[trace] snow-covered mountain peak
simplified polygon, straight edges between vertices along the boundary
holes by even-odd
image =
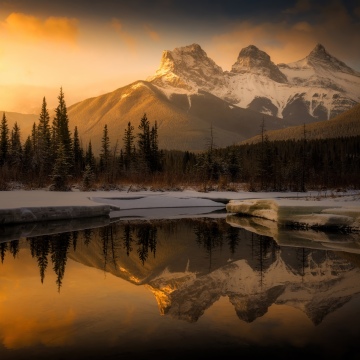
[[[177,99],[177,94],[191,96],[205,92],[209,93],[235,106],[278,117],[295,123],[304,121],[309,122],[330,119],[360,102],[360,73],[352,69],[329,53],[321,43],[317,44],[309,54],[299,61],[286,64],[274,64],[269,55],[254,45],[250,45],[242,49],[230,71],[224,71],[211,59],[207,55],[200,45],[194,44],[169,50],[163,52],[160,66],[154,75],[147,79],[170,99]]]
[[[315,67],[320,66],[327,69],[331,71],[347,73],[353,75],[360,75],[360,74],[348,66],[343,62],[331,55],[326,51],[325,47],[320,44],[317,44],[307,57],[308,63]]]
[[[189,90],[194,90],[200,88],[207,88],[211,89],[215,87],[223,85],[224,81],[222,68],[216,64],[213,60],[209,58],[204,50],[196,43],[187,46],[176,48],[173,51],[165,50],[162,55],[160,66],[153,77],[149,77],[147,80],[152,82],[156,85],[160,86],[182,88]]]
[[[339,60],[328,52],[322,44],[317,44],[313,50],[303,59],[292,63],[286,64],[278,64],[279,68],[283,70],[287,68],[294,69],[311,69],[317,72],[327,72],[334,73],[339,72],[351,75],[360,76],[360,73],[354,70],[348,66],[343,62]]]
[[[310,53],[308,57],[311,58],[326,58],[330,57],[330,55],[326,50],[324,46],[322,44],[318,43],[315,47]]]
[[[231,72],[234,73],[246,73],[248,72],[256,74],[265,76],[277,82],[282,83],[287,83],[286,77],[279,69],[271,60],[269,55],[265,52],[258,49],[255,45],[250,45],[247,47],[242,49],[239,54],[237,60],[232,67]]]

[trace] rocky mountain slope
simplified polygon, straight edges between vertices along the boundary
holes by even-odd
[[[154,83],[143,81],[138,81],[108,94],[85,100],[73,105],[68,108],[69,122],[70,129],[78,128],[83,144],[87,145],[90,139],[95,153],[99,152],[104,125],[107,124],[110,138],[111,146],[118,144],[118,150],[122,143],[125,128],[130,121],[134,128],[134,133],[137,133],[140,120],[145,112],[152,126],[157,121],[159,138],[159,147],[163,149],[169,149],[199,151],[206,149],[212,130],[216,146],[222,147],[236,143],[258,134],[261,122],[264,117],[270,130],[284,128],[284,121],[275,117],[261,114],[255,111],[234,106],[208,92],[200,90],[196,93],[174,93],[170,100]],[[286,122],[288,127],[291,123]]]
[[[172,51],[164,51],[160,66],[155,75],[147,79],[165,92],[170,99],[174,94],[196,92],[200,90],[207,91],[239,107],[252,109],[256,111],[299,123],[310,122],[329,119],[351,108],[360,101],[360,73],[352,69],[342,62],[328,53],[320,43],[303,59],[293,63],[276,65],[271,61],[270,56],[253,45],[247,47],[241,50],[237,59],[230,71],[223,71],[209,58],[198,44],[177,48]]]

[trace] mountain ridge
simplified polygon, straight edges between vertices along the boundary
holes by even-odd
[[[175,150],[201,151],[206,149],[206,143],[211,131],[215,134],[217,147],[222,147],[241,142],[256,136],[260,131],[260,125],[264,119],[268,131],[285,129],[290,127],[326,121],[352,108],[360,102],[360,73],[352,69],[342,62],[328,53],[323,45],[319,44],[305,57],[299,61],[287,64],[274,64],[267,53],[252,45],[240,50],[239,54],[230,71],[225,71],[210,58],[199,44],[194,44],[163,51],[159,67],[153,75],[144,80],[139,80],[108,93],[80,101],[68,107],[69,127],[71,131],[77,126],[83,146],[91,140],[95,154],[99,153],[103,128],[107,123],[112,147],[118,150],[122,143],[123,132],[129,121],[137,129],[142,116],[146,113],[150,122],[157,122],[159,131],[159,146],[164,149]],[[30,134],[33,123],[38,120],[38,116],[34,115],[19,119],[23,138]],[[13,126],[14,116],[8,125]]]
[[[194,92],[200,90],[207,91],[234,105],[244,108],[250,108],[261,113],[269,114],[284,119],[311,122],[319,120],[327,120],[348,109],[360,102],[360,73],[352,69],[342,62],[328,53],[323,45],[317,44],[307,57],[294,63],[275,65],[268,54],[252,45],[242,49],[231,70],[220,73],[220,67],[215,67],[215,64],[197,44],[176,48],[172,51],[165,51],[170,62],[172,54],[176,54],[176,66],[163,68],[161,63],[155,75],[146,79],[168,93],[170,89],[174,93],[183,92],[184,88],[178,87],[175,82],[169,80],[176,78],[179,83],[186,84],[186,90]],[[188,67],[192,64],[191,57],[197,58],[199,53],[212,66],[210,70],[206,67],[191,76]],[[209,73],[214,74],[213,81],[206,81]],[[187,53],[185,58],[178,57],[183,53]]]

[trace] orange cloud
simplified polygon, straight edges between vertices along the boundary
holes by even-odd
[[[312,49],[318,41],[313,37],[310,24],[304,23],[298,23],[292,26],[285,23],[274,24],[272,23],[264,23],[259,25],[248,22],[243,22],[234,28],[232,32],[215,37],[213,40],[215,47],[213,50],[213,59],[215,60],[221,56],[223,57],[222,62],[226,62],[224,69],[229,70],[236,59],[241,49],[250,45],[256,45],[259,49],[268,53],[274,63],[283,62],[291,62],[305,57]],[[218,59],[216,62],[221,63]]]
[[[154,41],[158,41],[160,40],[160,36],[150,25],[146,24],[144,25],[144,29],[148,36]]]
[[[303,22],[299,22],[294,25],[293,24],[293,29],[302,32],[311,32],[313,30],[312,26],[308,23],[304,21]]]
[[[122,40],[132,52],[136,52],[137,47],[137,43],[136,39],[125,31],[123,30],[123,26],[119,19],[113,18],[111,22],[111,27],[115,30]]]
[[[76,41],[78,31],[77,26],[77,20],[64,17],[48,17],[45,21],[34,16],[21,13],[11,13],[0,25],[1,27],[7,34],[16,36],[21,39],[27,40],[49,40],[59,42],[75,43]]]
[[[327,50],[334,56],[347,63],[347,59],[345,55],[351,53],[351,58],[355,59],[360,57],[360,24],[353,20],[352,16],[341,2],[333,1],[328,6],[323,8],[316,22],[311,24],[304,21],[298,22],[296,19],[283,21],[275,23],[269,22],[258,24],[253,22],[247,21],[236,24],[230,32],[219,35],[212,39],[213,45],[212,51],[207,51],[209,56],[213,58],[218,64],[227,64],[223,68],[229,70],[236,59],[240,50],[245,47],[251,44],[268,53],[274,63],[282,62],[287,63],[299,60],[307,56],[317,43],[323,44]],[[308,2],[304,1],[299,1],[297,7],[303,11],[308,8]]]

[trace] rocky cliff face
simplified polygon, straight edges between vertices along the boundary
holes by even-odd
[[[177,48],[172,51],[165,50],[162,55],[160,66],[155,75],[147,80],[161,87],[171,87],[185,89],[189,91],[197,89],[197,88],[210,90],[225,85],[225,80],[223,76],[223,70],[211,59],[207,55],[203,49],[197,44],[193,44],[188,46]]]
[[[271,60],[269,55],[263,51],[259,50],[256,46],[250,45],[240,51],[239,55],[231,70],[232,73],[250,73],[260,75],[268,78],[276,82],[281,83],[287,83],[287,78]]]
[[[321,44],[317,44],[310,54],[303,59],[293,63],[275,65],[267,53],[252,45],[242,49],[231,71],[223,71],[204,51],[197,43],[187,46],[164,52],[160,66],[155,75],[147,79],[165,92],[170,100],[173,94],[182,93],[193,94],[200,90],[209,92],[233,105],[285,119],[300,124],[330,119],[360,103],[360,73],[350,68],[346,64],[329,54]]]

